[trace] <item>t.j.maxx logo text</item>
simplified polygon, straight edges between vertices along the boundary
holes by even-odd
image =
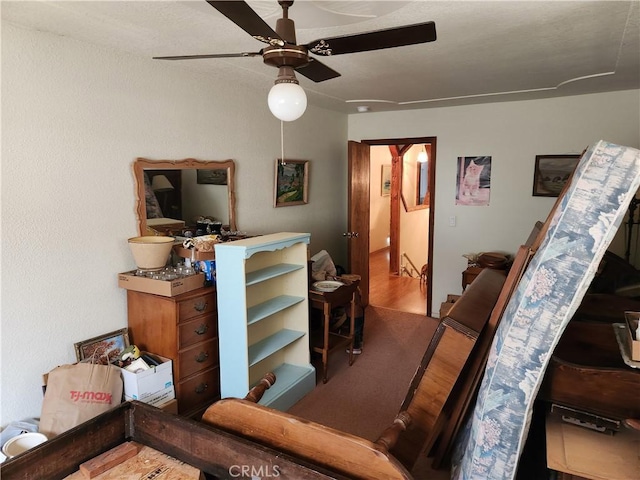
[[[112,400],[112,396],[111,393],[105,392],[83,391],[70,391],[71,398],[73,402],[99,403],[111,404]]]

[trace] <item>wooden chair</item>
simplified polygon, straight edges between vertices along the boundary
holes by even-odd
[[[405,480],[414,478],[388,451],[396,442],[400,433],[405,430],[412,420],[407,412],[400,412],[390,427],[374,442],[313,422],[257,404],[262,395],[275,381],[275,374],[269,373],[249,393],[244,399],[223,399],[211,405],[202,416],[202,421],[230,433],[247,438],[285,453],[306,462],[322,467],[351,479],[372,480]]]
[[[311,351],[322,354],[322,379],[325,384],[328,379],[328,359],[330,352],[343,347],[349,348],[349,365],[353,365],[353,348],[355,328],[356,304],[356,296],[359,280],[346,281],[344,285],[331,292],[322,292],[314,290],[309,290],[309,303],[311,307],[322,311],[322,326],[320,331],[311,337]],[[348,307],[348,333],[331,330],[331,312],[338,307]]]

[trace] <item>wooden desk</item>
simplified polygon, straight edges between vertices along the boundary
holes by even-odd
[[[624,428],[614,435],[608,435],[563,422],[558,416],[549,415],[546,420],[547,465],[551,469],[559,472],[558,480],[637,480],[640,472],[640,459],[638,455],[640,447],[640,433],[635,431]]]

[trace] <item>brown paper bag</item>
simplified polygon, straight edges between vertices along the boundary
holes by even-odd
[[[120,404],[122,399],[123,385],[120,369],[112,365],[105,365],[90,363],[79,363],[60,366],[49,372],[42,408],[39,431],[43,433],[50,439],[63,432],[92,418]]]

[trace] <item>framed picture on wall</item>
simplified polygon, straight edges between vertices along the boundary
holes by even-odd
[[[303,160],[288,160],[276,159],[276,168],[274,194],[274,207],[291,206],[304,204],[308,204],[309,161]]]
[[[580,158],[579,154],[572,154],[568,155],[536,155],[535,160],[533,190],[533,196],[554,197],[558,197],[574,170]]]
[[[197,184],[227,185],[228,179],[227,181],[228,172],[226,168],[220,169],[197,169]]]
[[[381,176],[381,196],[389,196],[391,192],[391,174],[392,168],[390,164],[386,165],[382,165]]]

